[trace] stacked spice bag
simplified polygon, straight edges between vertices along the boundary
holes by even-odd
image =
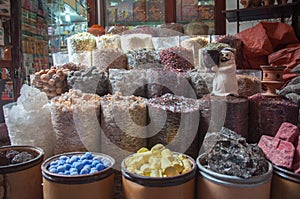
[[[71,62],[79,63],[83,63],[88,66],[92,66],[92,51],[96,46],[96,41],[95,37],[91,34],[87,32],[83,32],[85,33],[80,33],[73,35],[67,39],[68,44],[68,48],[69,60]]]
[[[76,64],[72,62],[69,62],[64,64],[60,65],[53,66],[49,69],[39,71],[34,74],[31,79],[31,83],[33,86],[46,93],[47,97],[50,99],[68,91],[69,90],[69,86],[67,80],[67,78],[70,72],[75,71],[82,70],[89,67],[83,64]]]
[[[100,106],[100,99],[101,99],[98,95],[94,94],[83,93],[79,90],[71,90],[70,91],[54,98],[51,101],[50,108],[51,106],[51,119],[54,131],[56,136],[55,143],[54,153],[56,154],[63,153],[71,151],[100,151],[100,128],[99,124]]]
[[[128,68],[127,63],[127,59],[126,55],[122,52],[120,35],[116,35],[108,34],[96,38],[96,47],[93,51],[92,58],[92,65],[101,70],[105,70],[108,71],[108,70],[113,68],[118,69],[126,69]]]
[[[154,98],[149,99],[148,110],[149,108],[149,117],[152,122],[148,127],[148,133],[154,135],[149,138],[149,146],[153,146],[158,143],[166,145],[168,144],[171,149],[179,151],[187,154],[194,158],[197,158],[199,148],[198,141],[199,143],[198,136],[205,136],[203,135],[198,135],[200,116],[200,108],[197,100],[174,95],[168,93],[160,97]]]
[[[101,141],[103,142],[102,146],[107,153],[113,153],[115,152],[108,149],[110,143],[113,143],[124,150],[133,152],[137,150],[142,147],[147,145],[146,136],[147,131],[145,127],[147,124],[147,106],[146,104],[147,100],[141,97],[131,96],[123,96],[117,92],[116,94],[112,95],[109,94],[103,97],[101,101],[101,127],[108,140],[106,141],[109,143],[105,143],[105,139]],[[117,156],[119,154],[114,154]]]
[[[118,92],[113,95],[108,94],[102,98],[101,103],[101,126],[103,133],[101,133],[101,143],[98,144],[101,146],[101,152],[109,155],[113,157],[116,161],[116,165],[120,165],[122,160],[131,153],[137,150],[142,147],[147,146],[147,131],[146,127],[147,123],[147,114],[146,99],[140,97],[132,96],[123,96]],[[114,192],[115,198],[123,198],[122,193],[121,172],[116,169],[115,172],[115,187]]]
[[[93,66],[86,69],[82,69],[78,71],[70,71],[67,78],[67,81],[70,89],[76,89],[80,90],[85,93],[94,93],[100,96],[102,96],[108,94],[108,75],[106,71],[102,70],[99,69],[94,66]]]
[[[52,68],[40,71],[35,73],[32,82],[33,85],[42,91],[46,93],[49,98],[52,98],[65,92],[68,90],[68,86],[66,80],[68,73],[69,69],[57,69],[56,67],[52,67]]]

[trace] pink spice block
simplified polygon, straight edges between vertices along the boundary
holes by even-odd
[[[266,156],[267,157],[271,156],[271,152],[272,154],[275,148],[276,149],[279,144],[280,140],[276,138],[270,136],[264,135],[262,135],[258,144],[258,145],[262,150]]]
[[[293,143],[294,143],[296,139],[299,135],[299,131],[297,126],[287,122],[283,122],[285,123],[282,123],[275,137],[279,139]]]
[[[274,164],[278,166],[284,167],[290,169],[292,169],[294,153],[295,152],[295,148],[292,143],[285,141],[269,136],[263,135],[260,140],[258,144],[258,145],[262,150],[265,154],[268,159]]]

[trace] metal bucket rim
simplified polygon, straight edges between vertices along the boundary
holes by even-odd
[[[5,149],[19,150],[24,149],[28,149],[38,154],[32,159],[25,162],[15,164],[11,164],[2,166],[0,166],[0,172],[1,174],[6,173],[10,173],[19,171],[24,170],[31,167],[36,165],[42,162],[43,161],[44,153],[43,149],[39,147],[27,145],[11,145],[7,146],[4,146],[0,147],[0,150]],[[28,150],[23,150],[26,151]],[[23,152],[22,150],[21,152]]]
[[[294,182],[300,184],[300,174],[295,173],[286,169],[273,164],[273,173],[283,178]]]
[[[105,158],[110,161],[110,165],[108,167],[101,171],[90,174],[85,174],[71,175],[73,176],[68,175],[58,174],[52,173],[47,169],[51,162],[58,159],[61,155],[67,156],[78,155],[82,155],[86,152],[67,152],[69,153],[64,153],[55,155],[45,160],[41,166],[42,174],[45,179],[58,183],[65,184],[82,184],[84,183],[97,181],[105,178],[113,174],[112,168],[115,164],[115,159],[112,157],[106,154],[95,152],[91,152],[94,156],[99,157]]]
[[[200,174],[206,178],[214,182],[224,185],[238,187],[251,187],[260,185],[265,183],[271,181],[273,171],[273,167],[271,163],[267,161],[268,165],[268,170],[267,172],[263,174],[258,176],[254,176],[250,178],[243,178],[235,176],[231,176],[223,174],[220,174],[211,170],[207,169],[202,165],[200,161],[203,159],[206,154],[204,153],[199,156],[198,157],[196,161],[199,171]]]
[[[182,184],[191,180],[195,177],[196,171],[196,164],[194,159],[187,155],[184,155],[188,158],[192,165],[192,170],[186,173],[171,177],[151,177],[139,175],[128,171],[125,166],[125,160],[133,156],[134,154],[127,156],[122,162],[121,165],[122,174],[126,179],[141,185],[149,187],[168,187]],[[171,152],[174,154],[181,154],[183,153],[175,152]]]

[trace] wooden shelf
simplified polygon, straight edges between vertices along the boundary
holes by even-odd
[[[4,47],[10,48],[14,47],[10,44],[7,45],[0,45],[1,48],[6,48]]]
[[[241,9],[229,10],[221,11],[229,22],[246,21],[277,18],[288,18],[292,16],[292,14],[296,8],[298,2],[292,2],[294,3],[289,3],[286,5],[263,6],[255,8],[245,8]]]
[[[0,68],[10,68],[11,66],[11,60],[0,60]]]

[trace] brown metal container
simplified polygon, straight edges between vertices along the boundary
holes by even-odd
[[[274,170],[273,171],[273,175],[271,189],[271,199],[299,199],[300,197],[300,174],[297,174],[287,170],[274,165],[273,166]]]
[[[240,198],[247,199],[270,199],[271,180],[272,176],[273,169],[272,168],[272,164],[269,163],[269,168],[268,172],[262,175],[253,177],[248,179],[241,178],[217,173],[207,169],[201,164],[202,154],[197,159],[196,163],[197,163],[200,175],[198,176],[197,193],[197,199],[236,199]]]
[[[0,148],[0,153],[9,150],[15,150],[21,152],[27,152],[33,155],[35,157],[31,160],[23,163],[7,165],[8,166],[0,166],[0,185],[1,183],[0,192],[0,198],[11,199],[43,199],[42,190],[42,177],[40,168],[43,161],[44,152],[41,148],[30,146],[5,146]]]
[[[114,176],[112,168],[116,161],[111,157],[107,155],[99,153],[91,153],[95,156],[104,158],[110,161],[110,166],[102,171],[97,173],[81,175],[76,175],[72,176],[56,174],[49,172],[48,168],[51,162],[56,160],[62,155],[68,156],[77,155],[83,155],[85,152],[73,152],[69,153],[66,153],[54,156],[46,160],[42,165],[43,183],[43,187],[44,199],[100,199],[113,199],[113,188]]]
[[[195,182],[196,166],[195,162],[192,158],[188,156],[189,159],[193,166],[191,171],[187,173],[178,176],[172,177],[162,177],[164,178],[156,177],[148,177],[135,174],[128,171],[125,167],[124,163],[126,159],[122,161],[122,178],[124,194],[124,199],[152,199],[156,198],[171,199],[195,199]]]

